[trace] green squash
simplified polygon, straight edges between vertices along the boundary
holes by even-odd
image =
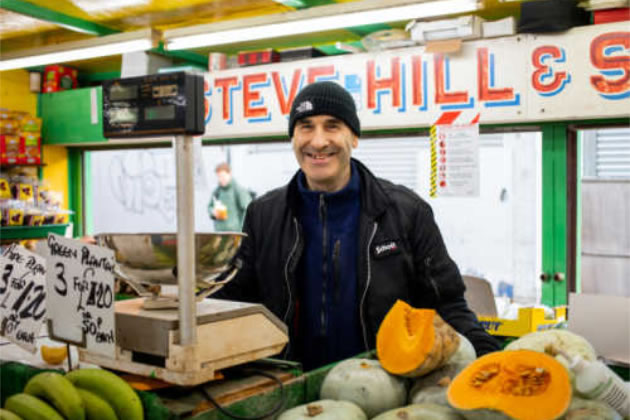
[[[564,420],[620,420],[623,418],[611,407],[603,402],[592,400],[587,400],[576,397],[573,397],[570,405],[564,417]]]
[[[286,411],[279,416],[276,420],[308,420],[312,419],[317,420],[368,420],[368,418],[356,404],[346,401],[320,400],[311,403],[298,406]]]
[[[388,411],[372,419],[373,420],[462,420],[463,418],[452,408],[435,404],[427,403],[425,404],[414,404]]]
[[[320,392],[320,398],[350,401],[358,405],[369,418],[391,409],[402,406],[406,403],[407,395],[405,381],[401,378],[392,375],[385,371],[377,360],[365,359],[349,359],[339,363],[330,370],[324,380]]]

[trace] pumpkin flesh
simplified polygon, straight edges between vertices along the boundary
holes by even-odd
[[[519,420],[552,420],[564,415],[571,400],[572,390],[568,372],[557,360],[545,354],[527,350],[490,353],[478,359],[461,372],[451,383],[447,392],[448,401],[454,407],[460,410],[490,409],[498,411]]]
[[[392,374],[410,377],[416,377],[427,373],[445,364],[458,348],[459,344],[459,337],[453,328],[449,325],[432,309],[416,309],[399,299],[392,307],[385,317],[379,328],[377,335],[377,354],[383,368]]]

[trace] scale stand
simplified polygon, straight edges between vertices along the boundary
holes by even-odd
[[[157,378],[180,385],[195,385],[214,379],[217,370],[279,354],[288,341],[288,328],[262,305],[206,298],[198,304],[195,298],[195,288],[194,145],[192,135],[202,134],[204,130],[203,76],[183,73],[170,73],[107,81],[103,85],[104,130],[106,137],[141,137],[147,129],[155,135],[150,119],[149,109],[156,113],[154,108],[173,108],[173,120],[159,120],[163,135],[179,133],[175,138],[177,219],[177,261],[178,309],[148,310],[143,308],[143,298],[115,302],[116,353],[114,358],[91,353],[85,349],[79,349],[80,360],[121,371]],[[145,116],[133,125],[118,121],[120,115],[126,116],[130,107],[134,107],[136,114]],[[121,98],[121,94],[136,88],[137,98]]]

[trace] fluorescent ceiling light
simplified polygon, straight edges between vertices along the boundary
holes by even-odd
[[[156,46],[159,40],[159,34],[151,28],[137,31],[127,32],[84,40],[42,47],[14,53],[2,54],[0,58],[0,71],[29,67],[109,56],[132,52],[148,50]]]
[[[220,45],[285,36],[316,32],[374,24],[424,18],[470,12],[479,9],[478,0],[435,0],[392,7],[332,14],[324,16],[308,17],[308,13],[320,9],[338,6],[323,6],[302,11],[286,13],[275,19],[279,22],[270,23],[253,26],[247,25],[247,19],[241,21],[242,27],[216,31],[217,24],[213,24],[165,31],[166,49],[171,50],[186,49]],[[268,20],[274,20],[273,14]]]

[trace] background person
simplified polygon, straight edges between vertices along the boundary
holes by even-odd
[[[241,231],[246,210],[252,199],[252,195],[246,188],[242,187],[236,182],[232,176],[230,167],[228,163],[222,162],[216,166],[215,170],[218,181],[218,185],[213,192],[208,207],[208,211],[210,218],[214,221],[215,231]]]

